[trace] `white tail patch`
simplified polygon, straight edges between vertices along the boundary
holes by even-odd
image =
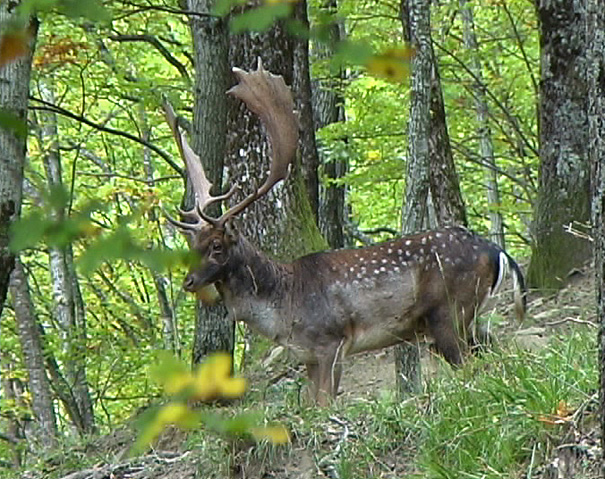
[[[509,261],[507,255],[503,252],[499,252],[499,268],[498,277],[494,285],[491,290],[490,295],[493,296],[498,292],[505,278],[507,272],[509,268]],[[515,289],[517,286],[516,282],[517,280],[516,275],[512,275],[515,282]]]

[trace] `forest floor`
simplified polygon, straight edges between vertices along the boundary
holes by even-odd
[[[272,350],[258,370],[247,373],[251,383],[254,407],[263,410],[273,420],[283,420],[291,430],[292,442],[285,448],[241,440],[230,441],[201,432],[186,433],[176,429],[166,430],[151,453],[126,460],[126,453],[134,438],[133,429],[126,426],[116,429],[112,434],[98,438],[70,453],[71,459],[56,467],[47,464],[44,470],[31,470],[19,475],[23,479],[61,478],[66,479],[175,479],[220,477],[281,479],[346,478],[458,477],[444,470],[428,474],[416,465],[418,436],[400,425],[407,417],[395,405],[395,375],[392,349],[347,359],[338,399],[330,408],[323,410],[307,404],[303,397],[303,367],[288,367],[287,353],[277,354]],[[522,456],[515,472],[471,475],[467,477],[547,479],[592,479],[600,477],[601,452],[598,425],[598,383],[582,402],[571,405],[561,403],[552,414],[552,429],[548,430],[544,440],[533,442],[531,456]],[[592,270],[574,273],[565,288],[553,296],[530,295],[528,318],[521,325],[512,319],[510,297],[498,302],[496,313],[500,319],[494,329],[499,341],[526,350],[539,351],[549,347],[550,337],[570,335],[579,330],[588,331],[587,337],[597,337]],[[432,357],[427,348],[422,347],[423,399],[411,407],[430,408],[431,390],[436,390],[433,378],[454,373],[440,359]],[[472,389],[473,373],[464,385]],[[78,466],[76,457],[80,457],[87,467]]]

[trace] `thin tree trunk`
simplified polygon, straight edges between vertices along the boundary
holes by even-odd
[[[23,175],[23,168],[26,151],[26,139],[7,128],[0,128],[0,318],[2,312],[14,263],[14,255],[9,249],[9,229],[11,225],[20,215]],[[31,30],[33,34],[30,53],[19,59],[0,68],[0,109],[12,115],[21,121],[25,122],[27,117],[27,100],[29,91],[30,75],[35,38],[37,31],[37,20],[33,20]],[[0,35],[9,27],[9,21],[18,2],[1,2],[0,7]]]
[[[188,10],[204,14],[190,16],[190,28],[194,45],[195,79],[194,94],[195,100],[193,120],[192,147],[200,157],[209,179],[214,186],[214,193],[221,191],[223,180],[223,170],[226,151],[228,101],[226,94],[230,79],[228,56],[229,49],[228,30],[225,18],[209,16],[216,0],[186,0]],[[234,324],[226,319],[226,310],[223,305],[205,306],[199,301],[196,306],[195,335],[192,354],[192,364],[197,364],[209,353],[220,350],[232,353],[234,348]],[[188,194],[184,202],[187,209],[194,204],[193,194],[188,187]],[[221,211],[218,204],[208,210],[211,215],[217,215]]]
[[[42,341],[40,335],[38,321],[30,294],[26,273],[21,262],[17,259],[15,263],[15,268],[12,274],[10,288],[17,327],[25,364],[28,375],[28,384],[31,395],[31,406],[35,424],[33,430],[33,437],[27,439],[34,445],[33,449],[37,450],[40,446],[44,451],[53,447],[57,444],[58,433],[52,395],[50,390],[49,381],[46,373]]]
[[[583,239],[566,231],[566,227],[584,228],[590,220],[590,171],[587,152],[588,138],[586,79],[587,66],[585,33],[586,23],[585,1],[576,0],[535,0],[540,23],[541,69],[539,129],[540,147],[540,177],[534,224],[534,242],[527,280],[533,288],[554,289],[561,287],[572,270],[582,266],[592,255],[590,243]]]
[[[85,310],[77,276],[73,262],[73,253],[71,245],[61,247],[53,246],[49,247],[49,257],[55,317],[61,331],[63,351],[65,358],[65,374],[73,390],[73,394],[81,417],[81,433],[90,433],[95,431],[94,413],[86,373],[86,325]],[[43,160],[50,189],[62,188],[63,183],[60,153],[58,147],[58,134],[56,113],[40,113],[39,141],[46,151]],[[52,86],[41,84],[39,92],[42,98],[50,102],[54,102]],[[66,214],[65,208],[55,211],[56,219],[60,221]]]
[[[350,246],[351,241],[346,233],[346,225],[349,214],[346,202],[347,186],[338,181],[345,177],[348,170],[347,138],[341,138],[330,152],[319,143],[318,150],[322,175],[327,179],[319,188],[319,198],[318,223],[321,231],[331,248],[335,249]],[[329,65],[329,77],[325,80],[315,81],[312,92],[314,119],[314,125],[317,130],[333,123],[345,121],[344,98],[342,94],[345,72],[343,68],[333,71],[333,67]],[[329,43],[316,42],[312,49],[317,60],[329,62],[335,53],[335,47],[344,37],[344,27],[341,22],[335,20],[329,27]],[[337,0],[326,0],[321,8],[327,13],[333,15],[337,14]]]
[[[15,368],[11,359],[5,356],[2,361],[1,387],[3,392],[2,397],[9,404],[13,403],[13,407],[3,412],[3,431],[2,436],[8,438],[11,445],[14,466],[19,467],[23,465],[23,442],[25,438],[24,431],[23,417],[17,413],[23,405],[22,396],[23,390],[21,382],[13,372]]]
[[[484,165],[484,175],[486,183],[488,208],[490,221],[489,238],[504,249],[505,241],[502,216],[499,210],[500,206],[500,198],[497,180],[498,178],[489,122],[488,107],[485,90],[475,31],[472,6],[465,0],[459,0],[462,16],[464,45],[471,55],[470,66],[474,78],[471,86],[474,98],[478,128],[478,132],[481,158]]]
[[[430,105],[431,91],[430,2],[426,0],[402,0],[401,7],[403,25],[409,33],[412,47],[417,51],[412,62],[412,97],[410,105],[410,118],[408,128],[408,159],[406,177],[406,186],[402,211],[402,230],[404,234],[425,229],[434,225],[435,218],[430,209],[429,154]],[[411,344],[405,344],[395,349],[395,360],[398,390],[404,396],[418,392],[421,386],[421,374],[418,347]]]
[[[604,121],[605,115],[605,53],[605,12],[599,0],[587,0],[587,31],[586,42],[588,46],[588,101],[588,136],[590,140],[588,151],[592,170],[592,225],[593,229],[597,319],[600,325],[599,334],[600,394],[600,410],[601,448],[605,452],[605,125]],[[605,459],[601,461],[602,477],[605,477]]]
[[[302,173],[306,185],[309,198],[309,203],[315,217],[318,218],[319,202],[319,156],[316,144],[312,97],[311,83],[309,67],[309,42],[307,38],[302,36],[294,38],[294,68],[292,89],[297,93],[295,100],[296,108],[299,113],[300,129],[301,137],[299,143]],[[295,6],[295,18],[308,29],[309,23],[306,0],[299,0]]]

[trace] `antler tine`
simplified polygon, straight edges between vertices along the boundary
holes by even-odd
[[[272,160],[269,174],[263,185],[239,203],[231,208],[217,220],[223,226],[227,220],[241,212],[253,202],[270,191],[274,185],[288,176],[289,167],[295,157],[297,148],[299,127],[297,118],[294,112],[294,102],[290,88],[286,85],[282,76],[275,75],[265,70],[259,57],[257,71],[247,72],[238,68],[232,68],[239,81],[239,83],[226,92],[245,102],[249,110],[256,114],[264,125],[268,133],[272,149]]]
[[[210,196],[210,190],[213,186],[208,180],[203,169],[201,161],[199,157],[190,146],[178,123],[177,117],[171,104],[164,98],[162,104],[167,122],[169,125],[179,149],[180,154],[185,164],[187,173],[191,182],[195,195],[195,205],[191,210],[187,211],[180,210],[181,216],[193,218],[195,223],[190,223],[176,220],[169,215],[164,210],[164,213],[169,222],[181,229],[193,231],[198,230],[203,227],[205,223],[214,224],[216,225],[218,220],[205,215],[204,210],[208,205],[229,197],[233,192],[232,190],[226,195],[216,197]]]

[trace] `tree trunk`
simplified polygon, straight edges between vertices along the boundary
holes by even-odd
[[[482,70],[475,31],[472,6],[465,0],[459,0],[464,30],[463,35],[465,47],[471,55],[470,66],[473,76],[471,88],[473,93],[478,127],[478,132],[481,160],[484,166],[484,176],[486,181],[488,210],[490,220],[489,239],[504,249],[505,241],[502,216],[499,210],[500,206],[500,197],[498,187],[495,157],[489,122],[489,112],[483,80]]]
[[[604,121],[605,115],[605,12],[599,0],[587,0],[587,30],[586,42],[588,49],[588,97],[588,137],[590,141],[588,148],[588,152],[592,169],[592,220],[594,244],[595,282],[596,287],[597,319],[600,326],[599,333],[600,395],[600,406],[601,449],[605,452],[605,125]],[[601,460],[602,477],[605,477],[605,460]]]
[[[561,287],[569,274],[574,268],[581,267],[591,254],[591,246],[587,241],[565,231],[566,226],[583,227],[590,221],[590,171],[587,152],[588,138],[586,80],[585,2],[564,0],[535,0],[540,24],[541,70],[539,129],[541,166],[539,188],[535,214],[534,239],[531,262],[528,271],[528,281],[531,286],[543,289],[555,289]]]
[[[251,205],[236,221],[241,231],[267,253],[280,260],[288,260],[327,247],[317,228],[308,199],[300,165],[295,163],[287,180],[279,184],[268,194]],[[230,99],[230,109],[228,135],[229,140],[226,166],[229,173],[229,185],[239,181],[245,191],[238,192],[231,201],[235,203],[241,200],[254,186],[258,187],[266,177],[269,168],[270,150],[268,139],[262,131],[258,118],[246,109],[244,103]],[[265,69],[284,77],[286,84],[293,85],[294,55],[294,46],[283,25],[279,23],[263,34],[245,33],[232,38],[230,45],[231,64],[240,65],[244,70],[256,69],[258,57],[262,58]],[[293,92],[295,97],[301,97],[300,93]]]
[[[316,142],[312,98],[309,58],[309,42],[307,38],[300,36],[293,38],[294,46],[294,70],[292,88],[296,93],[295,100],[296,109],[299,113],[300,129],[301,137],[299,143],[301,163],[301,172],[305,182],[309,198],[309,203],[313,214],[317,219],[319,206],[319,157]],[[307,0],[299,0],[295,5],[295,18],[308,29]]]
[[[23,169],[26,151],[26,139],[7,128],[0,128],[0,318],[8,289],[10,276],[14,263],[14,255],[9,249],[9,229],[12,223],[19,217],[20,213],[23,178]],[[27,116],[27,106],[32,58],[37,28],[37,21],[33,21],[31,30],[34,34],[31,43],[30,53],[19,59],[0,68],[0,110],[7,112],[25,123]],[[2,2],[0,6],[0,35],[7,28],[17,2]]]
[[[35,450],[41,447],[44,451],[51,448],[57,444],[58,433],[52,397],[48,378],[46,374],[42,340],[40,335],[39,326],[30,294],[26,273],[21,263],[17,258],[11,278],[10,288],[17,327],[25,364],[28,375],[28,384],[31,397],[31,406],[35,423],[33,431],[33,437],[27,438]]]
[[[431,81],[430,104],[429,151],[429,179],[430,197],[437,225],[467,225],[466,211],[460,188],[459,180],[454,161],[446,120],[445,108],[437,60],[431,44]]]
[[[8,441],[12,450],[12,462],[15,467],[19,467],[23,465],[23,448],[22,444],[25,437],[24,431],[25,427],[23,415],[22,411],[24,407],[23,400],[23,389],[21,381],[13,371],[15,368],[12,359],[4,354],[2,360],[2,373],[0,376],[1,380],[2,398],[8,404],[12,404],[12,408],[6,408],[3,412],[3,426],[2,437]]]
[[[81,426],[80,433],[90,433],[95,431],[94,413],[86,376],[86,359],[87,355],[86,344],[86,325],[85,310],[77,276],[73,262],[73,253],[71,244],[62,247],[54,246],[49,247],[50,272],[52,285],[54,306],[54,315],[61,331],[64,360],[65,375],[71,386],[81,419],[77,424]],[[45,112],[40,114],[39,140],[42,151],[46,151],[43,160],[50,190],[63,187],[61,159],[58,144],[58,135],[56,113]],[[39,88],[41,97],[47,101],[54,103],[52,87],[41,83]],[[55,211],[56,219],[60,221],[66,214],[66,210],[62,208]]]
[[[195,77],[194,96],[195,100],[193,120],[192,147],[202,160],[204,169],[213,185],[215,193],[221,191],[226,147],[228,100],[226,94],[230,81],[228,54],[228,29],[225,19],[208,15],[215,4],[215,0],[187,0],[188,10],[205,14],[200,16],[190,15],[190,27],[194,48]],[[234,346],[234,325],[226,319],[226,310],[222,304],[206,307],[199,301],[196,306],[195,334],[192,355],[192,363],[197,364],[209,353],[220,350],[232,353]],[[188,193],[184,203],[188,210],[194,202],[192,191],[188,188]],[[220,204],[208,210],[211,215],[218,215],[220,211]]]
[[[239,231],[268,255],[278,260],[290,260],[311,252],[326,248],[326,244],[318,230],[310,204],[300,164],[293,164],[287,180],[278,184],[268,194],[252,204],[232,223]],[[230,107],[228,135],[228,153],[226,157],[226,166],[229,173],[229,185],[238,182],[244,187],[232,199],[232,204],[241,200],[264,181],[269,169],[270,149],[268,140],[257,118],[242,103],[230,98]],[[265,69],[275,74],[283,76],[287,85],[293,85],[294,57],[294,46],[282,24],[278,24],[262,34],[250,32],[233,37],[230,44],[230,62],[246,70],[256,69],[258,57],[262,58]],[[299,92],[294,91],[294,98],[302,98]]]
[[[411,44],[416,52],[412,62],[412,95],[410,105],[410,116],[408,128],[408,155],[405,196],[402,211],[402,230],[404,234],[428,228],[435,224],[435,218],[430,209],[429,164],[429,146],[431,78],[430,2],[426,0],[402,0],[401,9],[404,29],[409,33]],[[405,344],[395,348],[395,360],[398,390],[404,396],[418,392],[421,386],[420,382],[421,376],[418,347],[412,344]]]
[[[349,215],[346,200],[347,187],[339,182],[346,174],[348,170],[348,143],[347,138],[343,138],[329,151],[319,143],[318,147],[322,175],[327,180],[320,185],[319,196],[318,224],[331,249],[336,249],[351,245],[351,241],[346,232],[346,225]],[[344,69],[339,67],[338,71],[333,71],[333,66],[329,65],[329,75],[327,79],[314,82],[312,95],[314,118],[314,125],[317,130],[333,123],[345,121],[344,98],[341,92],[343,88],[345,73]],[[335,45],[344,38],[344,25],[338,21],[334,21],[329,27],[329,43],[316,42],[313,48],[316,60],[329,62],[335,53]],[[337,0],[327,0],[321,8],[329,14],[335,14],[337,10]]]

